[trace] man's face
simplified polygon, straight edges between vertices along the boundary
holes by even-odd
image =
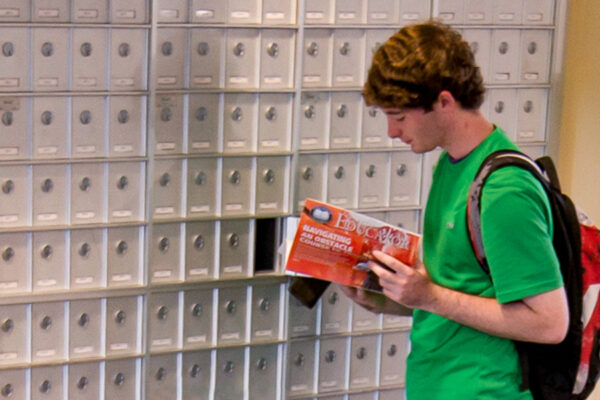
[[[441,139],[442,131],[437,114],[436,110],[425,112],[423,108],[411,109],[389,108],[383,108],[382,111],[386,114],[388,126],[388,136],[391,138],[398,138],[411,147],[411,150],[416,153],[422,153],[430,151],[441,145]]]

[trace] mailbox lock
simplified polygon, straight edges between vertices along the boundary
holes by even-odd
[[[160,306],[157,312],[157,316],[159,320],[163,320],[163,321],[167,318],[169,310],[168,311],[168,307],[164,306]]]
[[[15,252],[13,248],[11,247],[6,247],[2,253],[2,259],[6,262],[10,261],[14,256]]]
[[[86,258],[88,257],[91,251],[91,246],[87,243],[83,243],[80,248],[78,252],[81,257]]]
[[[51,389],[51,384],[49,380],[44,380],[40,386],[39,390],[40,390],[41,393],[48,393]]]
[[[84,177],[81,181],[79,187],[81,191],[88,191],[91,186],[91,179],[88,177]]]
[[[168,56],[172,55],[173,51],[173,46],[171,42],[167,41],[168,42],[164,42],[161,47],[161,51],[164,56]]]
[[[14,118],[12,111],[7,111],[3,113],[2,118],[2,123],[6,126],[11,126],[13,122]]]
[[[348,55],[350,52],[350,43],[348,42],[344,42],[340,47],[340,54],[344,56]]]
[[[472,49],[473,54],[476,54],[478,52],[479,48],[479,43],[477,42],[471,42],[470,45],[471,51]]]
[[[335,178],[339,180],[343,178],[345,174],[345,171],[343,166],[339,166],[336,170],[334,174]]]
[[[273,170],[272,169],[268,169],[264,171],[263,170],[263,175],[264,181],[268,184],[272,184],[275,180],[275,174]]]
[[[126,242],[122,240],[118,242],[116,247],[116,251],[118,255],[123,255],[127,253],[128,247],[127,242]]]
[[[119,54],[121,57],[125,57],[129,56],[130,52],[130,47],[128,43],[121,43],[119,46],[118,50]]]
[[[14,53],[14,47],[13,43],[9,42],[7,42],[3,44],[2,49],[3,55],[7,57],[11,57]]]
[[[338,107],[337,112],[337,116],[340,118],[344,118],[346,115],[348,111],[348,107],[344,104],[342,104]]]
[[[373,118],[377,116],[378,112],[376,108],[373,107],[369,109],[368,113],[370,117],[374,117]]]
[[[169,173],[165,173],[160,177],[159,184],[160,182],[160,186],[165,187],[170,183],[171,179],[170,175]]]
[[[52,179],[48,178],[43,181],[41,188],[44,193],[48,193],[52,191],[54,185]]]
[[[122,324],[125,322],[126,318],[126,312],[122,310],[119,310],[115,315],[115,322],[118,324]]]
[[[3,397],[9,397],[13,394],[14,390],[12,384],[8,383],[9,384],[4,385],[1,390],[1,393]]]
[[[311,167],[307,167],[303,169],[302,174],[303,179],[308,181],[312,179],[314,175],[313,170]]]
[[[374,164],[373,166],[371,163],[365,172],[366,176],[370,178],[374,177],[376,172],[376,168]]]
[[[329,304],[333,305],[336,304],[339,299],[339,296],[337,292],[332,292],[328,299]]]
[[[124,124],[128,122],[129,118],[129,113],[127,110],[123,109],[124,110],[120,110],[118,114],[118,121],[120,124]]]
[[[232,120],[237,121],[241,121],[243,118],[243,112],[241,108],[239,107],[237,107],[232,111],[231,116]]]
[[[236,233],[232,233],[228,236],[227,240],[229,243],[230,247],[236,248],[237,247],[238,247],[240,242],[240,238],[238,234]]]
[[[8,194],[10,194],[14,189],[14,182],[10,179],[6,180],[5,180],[2,185],[2,189],[3,193]]]
[[[266,119],[270,121],[273,121],[277,119],[277,111],[275,107],[273,106],[269,106],[265,114]]]
[[[536,53],[537,49],[537,43],[535,42],[530,42],[528,46],[528,53],[532,55]]]
[[[245,52],[245,47],[243,43],[242,42],[238,42],[234,47],[233,51],[234,55],[240,57],[240,56],[244,56]]]
[[[235,368],[235,364],[231,361],[227,361],[224,366],[223,369],[224,372],[228,374],[234,373],[233,372]]]
[[[259,306],[260,310],[264,313],[267,313],[270,309],[271,305],[270,300],[269,298],[264,298],[259,301]]]
[[[197,47],[197,51],[199,55],[204,56],[208,54],[210,50],[210,47],[208,43],[204,42],[200,42]]]
[[[198,303],[197,303],[192,306],[192,315],[195,317],[199,317],[202,315],[203,309],[202,304]]]
[[[206,181],[206,174],[202,171],[201,171],[197,173],[194,180],[196,185],[199,185],[197,186],[203,185]]]
[[[495,106],[494,109],[496,113],[501,114],[503,112],[504,108],[504,102],[502,101],[498,101]]]
[[[194,239],[193,245],[194,243],[194,248],[199,249],[200,249],[204,248],[205,242],[205,241],[202,235],[197,235]]]
[[[399,176],[404,176],[406,172],[407,168],[406,164],[401,164],[396,170],[396,174]]]
[[[78,325],[81,327],[84,327],[88,325],[90,319],[88,314],[86,313],[82,313],[78,321]]]
[[[525,102],[523,109],[526,113],[531,113],[533,109],[533,102],[529,100]]]
[[[304,114],[306,118],[311,119],[316,115],[315,107],[312,105],[308,105],[310,106],[306,106],[304,110]]]
[[[84,125],[88,125],[91,121],[91,113],[89,110],[85,110],[80,113],[80,118],[79,116],[80,122]]]
[[[83,57],[88,57],[91,55],[92,51],[92,45],[88,42],[84,42],[80,47],[80,52]]]
[[[163,122],[167,122],[171,121],[172,117],[172,112],[171,108],[167,107],[161,110],[161,119]]]
[[[304,365],[305,359],[304,355],[302,353],[298,353],[295,358],[294,363],[297,367],[300,367]]]
[[[365,347],[360,347],[357,351],[356,355],[357,359],[361,360],[365,358],[366,354],[366,351]]]
[[[268,361],[264,358],[260,358],[256,363],[256,366],[258,370],[264,371],[267,369],[268,365]]]
[[[53,249],[51,245],[46,245],[42,248],[41,252],[41,256],[42,258],[47,260],[51,257],[53,253]]]
[[[501,42],[499,48],[499,53],[503,55],[507,53],[508,52],[509,46],[507,42]]]
[[[40,323],[40,327],[44,330],[46,330],[50,328],[52,324],[52,318],[49,316],[45,316]]]
[[[241,181],[241,174],[239,171],[235,170],[230,173],[230,175],[229,179],[232,184],[239,184]]]
[[[123,190],[128,184],[128,178],[125,176],[121,176],[118,181],[117,184],[117,188],[121,190]]]
[[[318,53],[319,52],[318,45],[316,42],[311,42],[307,47],[307,53],[311,56],[315,57]]]
[[[5,333],[9,333],[14,327],[14,323],[12,319],[8,318],[3,321],[1,326],[0,329]]]
[[[202,122],[203,121],[206,119],[207,115],[207,111],[205,107],[201,107],[197,109],[195,115],[197,120]]]
[[[201,371],[201,367],[198,364],[194,364],[190,369],[190,375],[193,379],[194,378],[198,377]]]
[[[162,253],[166,253],[168,251],[170,243],[169,244],[169,239],[166,237],[164,237],[160,239],[159,244],[159,249]]]
[[[393,357],[397,352],[397,348],[395,344],[392,344],[387,351],[388,356]]]
[[[125,382],[125,378],[124,374],[119,372],[119,373],[116,374],[114,379],[114,383],[116,386],[120,386]]]
[[[375,42],[374,46],[371,49],[372,54],[374,54],[381,46],[381,42],[377,41],[379,42]]]
[[[279,46],[278,44],[273,42],[274,43],[270,43],[267,47],[267,53],[272,57],[277,57],[279,53]]]
[[[164,380],[167,374],[167,371],[162,367],[160,367],[157,371],[155,377],[157,381],[161,381]]]
[[[84,376],[80,378],[77,384],[77,386],[79,390],[83,390],[88,386],[89,382],[88,378]]]
[[[331,363],[335,361],[336,357],[336,352],[332,350],[330,350],[325,353],[325,360],[327,363]]]
[[[42,55],[45,57],[49,57],[53,55],[53,47],[52,43],[48,42],[44,42],[46,43],[43,43],[41,50]]]
[[[41,115],[41,120],[42,124],[47,126],[51,124],[53,119],[53,115],[51,111],[44,111]]]
[[[237,305],[235,301],[231,300],[230,300],[225,303],[225,308],[228,314],[232,315],[235,314],[235,313],[237,309]]]

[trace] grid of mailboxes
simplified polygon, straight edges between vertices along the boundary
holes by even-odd
[[[355,306],[332,285],[314,309],[304,307],[288,294],[280,250],[285,234],[287,217],[297,214],[307,196],[366,213],[418,232],[435,154],[420,156],[386,137],[386,119],[379,110],[363,105],[360,92],[374,50],[401,25],[436,17],[456,26],[472,45],[489,89],[482,111],[534,155],[545,152],[546,125],[556,5],[554,0],[469,1],[465,0],[0,0],[0,312],[0,399],[310,399],[384,400],[402,398],[410,318],[376,315]]]

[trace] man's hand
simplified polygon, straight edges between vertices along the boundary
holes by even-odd
[[[340,288],[345,295],[358,304],[369,311],[376,313],[381,313],[406,316],[412,315],[412,310],[392,300],[380,293],[350,286],[344,286],[340,285]]]

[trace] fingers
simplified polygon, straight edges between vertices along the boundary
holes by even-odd
[[[373,256],[380,262],[384,264],[391,270],[396,273],[400,272],[404,273],[408,273],[412,268],[393,257],[387,254],[380,251],[373,251]]]

